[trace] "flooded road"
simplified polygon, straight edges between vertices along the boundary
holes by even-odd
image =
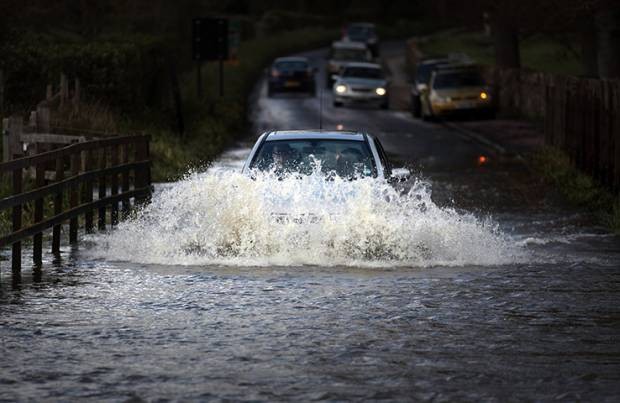
[[[4,263],[0,288],[0,401],[168,401],[299,401],[324,400],[449,401],[512,401],[521,400],[616,401],[620,395],[620,240],[594,224],[590,216],[563,205],[517,161],[503,156],[440,125],[415,121],[405,111],[332,108],[330,94],[324,94],[324,128],[363,128],[379,137],[394,160],[416,171],[407,192],[396,195],[374,183],[338,183],[270,181],[268,177],[250,181],[237,174],[248,151],[246,144],[227,152],[208,172],[192,174],[184,181],[159,187],[147,212],[109,234],[97,235],[79,249],[64,249],[62,262],[45,261],[42,276],[25,269],[21,284],[12,284]],[[258,129],[315,128],[319,99],[294,94],[266,98],[263,86],[254,99],[254,119]],[[280,199],[324,217],[320,222],[278,226],[264,219],[281,208]],[[324,52],[308,53],[321,69]],[[491,163],[480,166],[476,162],[479,155],[488,155]],[[349,213],[332,212],[345,200]]]

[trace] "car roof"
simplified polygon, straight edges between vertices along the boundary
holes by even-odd
[[[303,140],[307,139],[314,140],[340,140],[361,141],[365,141],[364,134],[356,131],[322,130],[287,130],[283,131],[274,131],[269,133],[264,141],[293,140]]]
[[[480,67],[475,65],[451,64],[443,65],[438,67],[434,72],[438,75],[445,74],[464,73],[468,73],[475,72],[480,73]]]
[[[430,59],[424,59],[422,60],[417,64],[422,65],[431,65],[449,63],[453,63],[453,60],[446,58],[434,58]]]
[[[375,26],[375,24],[374,23],[364,22],[354,22],[356,23],[351,23],[347,24],[347,27],[359,26],[360,27],[370,27],[374,28]]]
[[[332,48],[339,48],[356,49],[363,50],[367,49],[367,48],[366,44],[362,42],[348,41],[337,41],[332,43]]]
[[[353,67],[370,68],[382,69],[382,66],[378,64],[374,63],[360,62],[351,62],[343,64],[343,68]]]
[[[304,62],[308,63],[308,58],[304,57],[279,57],[274,60],[274,63],[281,62]]]

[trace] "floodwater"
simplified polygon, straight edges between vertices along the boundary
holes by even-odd
[[[284,207],[272,201],[276,196],[288,201],[302,190],[293,183],[265,178],[250,182],[228,170],[238,171],[238,159],[248,150],[228,153],[216,168],[159,189],[147,214],[91,240],[89,246],[64,251],[62,263],[46,262],[41,280],[33,281],[31,272],[25,269],[21,284],[11,285],[4,271],[0,297],[1,401],[91,400],[120,401],[136,397],[148,401],[404,400],[438,401],[473,400],[566,400],[615,401],[620,393],[620,306],[620,244],[617,238],[596,227],[583,225],[583,215],[502,213],[495,217],[478,216],[432,202],[430,184],[400,195],[374,196],[369,184],[310,182],[304,185],[318,187],[298,200],[319,215],[350,196],[355,204],[370,203],[374,208],[355,210],[357,217],[326,215],[319,221],[271,222],[267,213]],[[373,231],[381,219],[398,230]],[[369,241],[380,233],[385,237],[379,245]],[[351,245],[358,238],[367,236],[365,244]],[[333,186],[328,196],[320,187]]]

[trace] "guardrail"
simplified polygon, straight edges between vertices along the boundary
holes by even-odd
[[[33,236],[33,261],[36,266],[42,263],[43,232],[52,228],[52,253],[60,253],[62,223],[69,222],[69,243],[75,243],[78,239],[79,217],[83,215],[85,233],[93,232],[97,213],[97,229],[105,229],[108,215],[111,225],[117,225],[120,213],[123,218],[128,215],[133,205],[146,202],[150,196],[151,188],[149,146],[149,135],[115,137],[83,142],[35,155],[16,159],[0,164],[0,177],[3,181],[9,175],[13,194],[0,200],[0,213],[12,208],[11,232],[0,237],[0,248],[12,245],[12,269],[15,274],[21,272],[22,241]],[[26,203],[33,203],[32,224],[22,227]],[[34,181],[30,190],[24,191],[24,173],[34,170]],[[53,214],[45,218],[44,199],[52,196]]]

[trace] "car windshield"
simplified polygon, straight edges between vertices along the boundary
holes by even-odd
[[[337,176],[350,179],[373,176],[375,172],[374,162],[369,148],[364,141],[304,139],[300,140],[288,140],[266,141],[261,147],[249,168],[264,171],[274,171],[278,174],[299,173],[309,175],[319,167],[322,173],[329,177]]]
[[[359,61],[367,61],[367,53],[365,49],[354,49],[340,48],[336,48],[332,50],[332,58],[336,60]]]
[[[280,61],[282,62],[277,62],[273,65],[277,70],[284,71],[298,71],[305,70],[308,68],[308,64],[306,62],[300,61]]]
[[[362,78],[369,79],[380,79],[383,77],[381,69],[377,68],[367,67],[348,67],[343,70],[342,77]]]
[[[351,25],[347,30],[347,35],[351,40],[358,41],[365,41],[369,38],[373,37],[375,35],[374,28],[367,26],[361,26]]]
[[[469,87],[484,86],[484,81],[478,72],[456,72],[454,73],[449,73],[439,74],[434,78],[433,88],[438,89]]]
[[[441,62],[434,63],[423,63],[418,66],[416,72],[416,82],[421,83],[427,83],[430,79],[431,75],[435,68],[441,64]]]

